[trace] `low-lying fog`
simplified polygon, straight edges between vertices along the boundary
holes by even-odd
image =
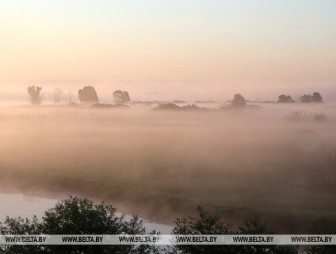
[[[170,223],[174,217],[191,214],[199,203],[206,209],[222,216],[228,222],[240,221],[255,215],[262,216],[272,224],[290,232],[298,231],[310,222],[321,219],[336,220],[335,187],[335,172],[327,166],[336,142],[336,105],[330,104],[307,105],[297,104],[260,104],[260,108],[256,107],[239,110],[227,110],[199,112],[154,111],[150,106],[135,106],[131,109],[108,109],[74,108],[62,106],[23,107],[1,108],[0,113],[0,159],[1,189],[17,193],[56,198],[72,195],[77,195],[110,202],[126,213],[134,213],[149,219]]]

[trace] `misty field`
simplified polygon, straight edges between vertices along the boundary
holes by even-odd
[[[232,223],[256,216],[260,217],[283,232],[303,232],[315,221],[336,221],[336,193],[334,173],[328,166],[328,160],[336,147],[336,128],[335,105],[330,104],[312,105],[292,105],[262,104],[260,108],[198,112],[153,111],[150,107],[136,107],[132,109],[105,109],[77,108],[58,106],[4,108],[0,110],[0,168],[1,190],[47,197],[59,197],[78,195],[113,203],[125,212],[138,214],[146,218],[167,223],[177,216],[190,214],[198,204],[222,217],[226,221]]]

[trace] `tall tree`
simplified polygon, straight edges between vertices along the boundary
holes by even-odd
[[[42,96],[41,92],[42,88],[37,86],[31,86],[29,87],[28,88],[28,94],[29,94],[31,99],[31,103],[34,105],[40,105],[42,101]]]
[[[113,96],[115,103],[120,104],[130,102],[130,97],[127,91],[116,90],[115,92],[114,90]]]
[[[80,102],[87,103],[95,103],[99,102],[99,99],[96,91],[94,87],[92,86],[86,86],[79,90],[78,89],[78,93]]]
[[[319,94],[321,93],[315,92],[314,92],[312,97],[312,101],[318,103],[322,103],[323,100],[321,95]]]

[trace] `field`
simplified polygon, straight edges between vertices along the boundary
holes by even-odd
[[[239,110],[224,110],[204,112],[153,111],[150,107],[138,106],[131,109],[99,109],[56,106],[1,108],[0,113],[0,182],[2,190],[39,196],[60,198],[72,195],[84,196],[113,203],[124,212],[139,214],[145,218],[167,223],[178,216],[192,214],[198,204],[220,216],[229,223],[241,222],[247,218],[260,217],[281,232],[307,232],[309,225],[319,220],[336,221],[335,182],[332,170],[327,167],[329,155],[334,151],[336,142],[336,128],[335,105],[330,104],[312,105],[297,105],[261,104],[260,108],[256,107]],[[323,119],[313,119],[317,114],[323,114]]]

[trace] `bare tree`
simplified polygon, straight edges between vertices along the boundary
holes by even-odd
[[[65,95],[62,89],[58,88],[57,88],[55,89],[54,90],[52,95],[52,99],[54,103],[54,104],[58,104],[62,103],[62,100],[63,102],[65,98],[64,97]]]
[[[68,93],[66,97],[66,100],[67,104],[70,104],[74,103],[74,97],[72,92],[69,88]]]

